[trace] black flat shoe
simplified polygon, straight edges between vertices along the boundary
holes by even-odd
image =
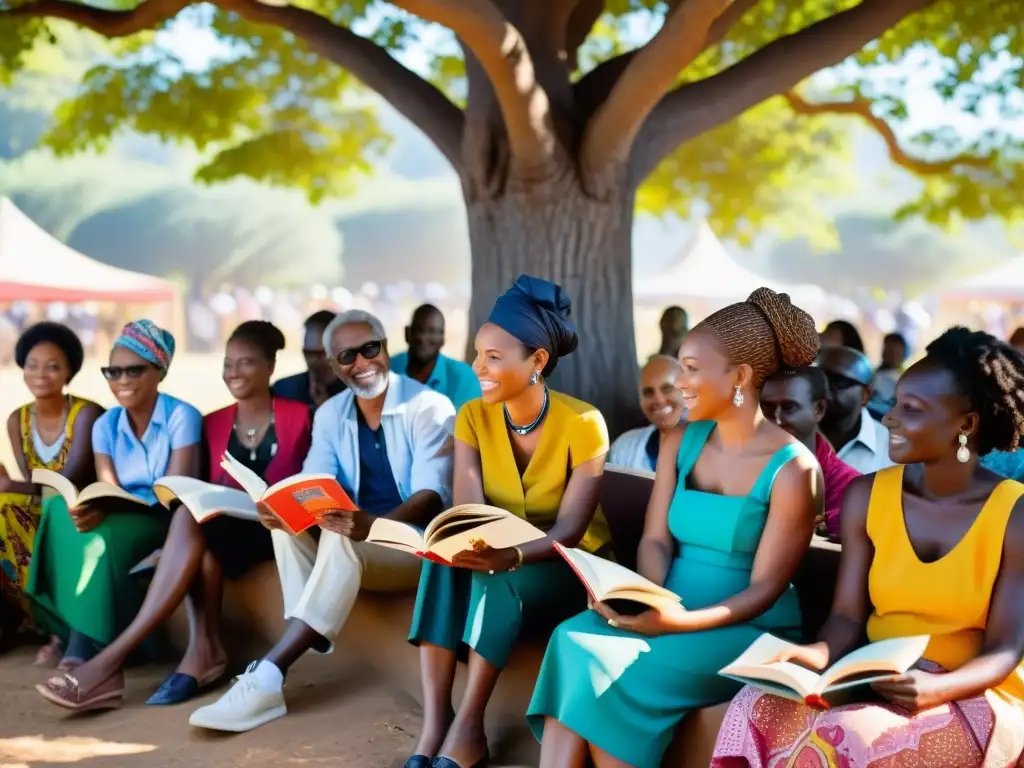
[[[408,758],[403,767],[404,768],[430,768],[431,764],[431,758],[424,755],[417,754]]]

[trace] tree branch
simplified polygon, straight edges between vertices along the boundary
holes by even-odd
[[[855,53],[872,40],[910,15],[932,4],[937,0],[863,0],[859,5],[815,23],[797,33],[781,37],[733,66],[710,78],[680,87],[666,96],[648,118],[638,139],[632,161],[634,182],[639,183],[676,147],[734,118],[768,98],[784,93],[815,72],[839,63]]]
[[[807,115],[837,115],[852,116],[860,118],[876,131],[886,144],[892,161],[907,170],[918,175],[933,175],[950,173],[958,168],[967,167],[986,169],[992,166],[994,158],[969,154],[963,154],[940,160],[930,161],[910,155],[901,145],[892,127],[885,120],[874,113],[870,100],[859,98],[841,102],[813,103],[806,100],[794,91],[790,91],[783,95],[796,114]]]
[[[0,11],[0,18],[52,18],[65,20],[109,38],[125,37],[143,31],[153,29],[173,18],[186,7],[192,4],[193,0],[147,0],[134,9],[127,11],[112,11],[93,8],[64,0],[40,0],[22,6]]]
[[[612,89],[608,97],[597,110],[586,129],[581,150],[581,165],[590,177],[606,172],[610,167],[627,160],[636,137],[646,118],[673,85],[679,73],[703,51],[711,25],[729,6],[731,0],[688,0],[668,15],[661,29],[644,47],[636,51]]]
[[[461,144],[464,121],[462,110],[450,101],[441,91],[394,59],[384,48],[317,14],[294,6],[269,6],[255,0],[215,0],[220,7],[235,11],[249,22],[278,26],[301,39],[322,56],[350,72],[365,85],[377,93],[424,133],[459,173],[462,168]]]
[[[508,134],[511,153],[510,166],[523,178],[547,175],[552,169],[559,147],[552,121],[552,110],[548,95],[538,81],[533,61],[523,36],[506,18],[491,0],[395,0],[396,5],[426,20],[446,26],[454,32],[471,52],[485,73],[493,88]]]

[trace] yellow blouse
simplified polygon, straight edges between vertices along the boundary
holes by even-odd
[[[534,453],[521,478],[508,434],[502,404],[486,404],[480,399],[469,401],[459,410],[455,427],[455,438],[480,452],[484,495],[490,504],[506,510],[547,531],[554,523],[572,470],[581,464],[608,453],[609,437],[603,416],[595,407],[558,392],[549,391],[550,406]],[[589,527],[578,547],[594,553],[610,541],[610,531],[599,506]]]
[[[1024,491],[1024,485],[1013,480],[1004,480],[995,488],[967,533],[949,553],[934,562],[922,562],[914,550],[905,525],[902,500],[903,466],[896,466],[878,472],[872,485],[867,520],[867,533],[875,549],[869,573],[869,596],[874,609],[866,627],[869,641],[916,635],[931,635],[925,658],[951,671],[977,656],[981,651],[994,587],[1002,557],[1004,535],[1011,512]],[[1019,707],[1024,706],[1024,666],[1024,662],[993,692]]]

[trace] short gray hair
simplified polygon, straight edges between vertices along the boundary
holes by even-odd
[[[373,334],[381,341],[386,341],[386,334],[383,324],[376,316],[364,310],[353,309],[337,314],[325,328],[322,339],[323,347],[329,356],[335,355],[336,351],[332,349],[332,340],[336,331],[343,326],[353,324],[365,324],[369,326]]]

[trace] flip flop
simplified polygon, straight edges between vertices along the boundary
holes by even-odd
[[[114,678],[99,684],[86,698],[82,697],[77,679],[69,673],[64,673],[61,677],[51,677],[46,683],[35,686],[36,690],[48,701],[63,708],[78,712],[92,710],[114,709],[121,705],[125,690],[124,682],[118,687],[109,685]]]
[[[145,703],[151,706],[166,706],[179,704],[190,700],[196,696],[204,689],[215,683],[223,677],[227,666],[226,662],[213,668],[199,678],[174,671]]]

